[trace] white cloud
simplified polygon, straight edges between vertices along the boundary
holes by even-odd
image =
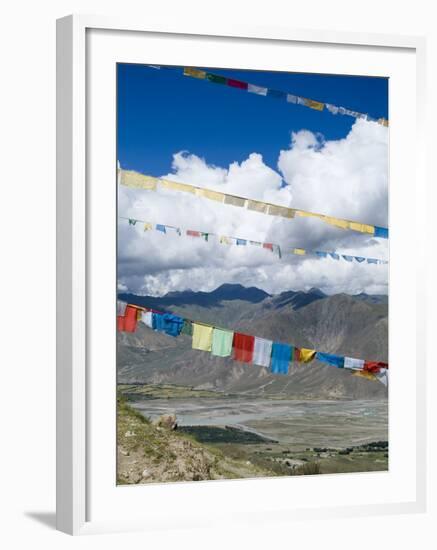
[[[338,250],[356,255],[387,258],[387,241],[331,227],[318,220],[306,218],[279,219],[197,197],[162,189],[158,193],[129,189],[119,186],[119,215],[191,229],[281,244],[284,253],[282,261],[269,251],[256,248],[220,245],[217,238],[211,237],[208,242],[174,234],[163,235],[155,231],[144,232],[139,224],[132,228],[124,219],[119,225],[119,284],[133,292],[160,294],[173,290],[193,289],[211,290],[226,281],[258,286],[272,293],[293,289],[307,289],[316,286],[329,293],[355,292],[387,293],[387,267],[295,256],[286,253],[287,247],[298,247],[323,250]],[[383,226],[387,224],[388,185],[387,181],[388,139],[387,129],[377,124],[358,120],[344,140],[324,141],[324,137],[305,130],[292,134],[290,148],[279,152],[277,173],[265,164],[260,154],[254,152],[240,164],[235,162],[226,168],[209,165],[205,159],[185,152],[178,152],[173,156],[172,172],[163,177],[233,194]]]

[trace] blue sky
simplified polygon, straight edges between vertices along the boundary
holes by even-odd
[[[382,226],[387,226],[388,194],[388,128],[376,123],[320,111],[183,75],[182,67],[157,70],[143,65],[119,64],[118,69],[118,159],[124,168],[254,199]],[[235,283],[262,288],[273,294],[288,290],[306,290],[316,286],[329,294],[341,292],[379,294],[387,293],[387,267],[283,253],[281,260],[262,249],[221,245],[219,239],[199,240],[142,229],[142,223],[134,226],[119,218],[118,247],[118,277],[120,290],[143,294],[162,295],[169,291],[190,289],[209,291],[224,283]],[[317,219],[303,218],[284,220],[165,189],[156,193],[118,186],[119,215],[149,222],[279,244],[284,252],[295,247],[311,250],[326,250],[366,257],[388,259],[387,240],[329,226]],[[211,72],[369,114],[374,118],[387,117],[388,79],[377,78],[207,69]]]
[[[227,167],[233,161],[242,162],[252,151],[262,154],[265,164],[276,169],[279,150],[289,148],[291,132],[305,129],[322,134],[328,140],[343,138],[348,134],[354,121],[351,117],[315,111],[305,107],[192,78],[183,76],[181,67],[158,70],[139,64],[118,64],[118,112],[118,158],[123,167],[158,176],[170,172],[173,153],[187,151],[203,158],[210,164]],[[211,72],[333,104],[369,114],[375,118],[388,117],[388,79],[371,77],[252,71],[206,68]]]

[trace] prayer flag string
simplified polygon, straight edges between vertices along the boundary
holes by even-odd
[[[183,183],[173,181],[142,174],[134,171],[119,169],[119,180],[120,184],[130,188],[157,191],[158,187],[170,190],[187,193],[228,205],[245,208],[252,211],[260,213],[288,219],[292,219],[296,217],[309,217],[318,219],[332,226],[346,230],[350,230],[370,235],[374,237],[387,239],[389,235],[389,230],[387,228],[313,212],[273,204],[262,201],[254,200]]]
[[[128,221],[129,226],[141,226],[144,232],[153,231],[157,231],[167,235],[173,233],[182,236],[186,236],[194,238],[199,238],[206,242],[210,242],[210,237],[216,238],[221,245],[252,246],[269,250],[277,255],[280,260],[284,254],[291,254],[301,256],[311,256],[321,258],[329,258],[335,260],[343,260],[349,262],[354,262],[381,265],[387,265],[389,262],[385,260],[354,255],[344,254],[334,251],[324,251],[307,249],[295,247],[286,248],[275,243],[265,242],[238,237],[231,236],[196,230],[186,229],[170,225],[162,224],[158,224],[138,219],[119,216],[119,219]]]
[[[375,118],[367,114],[363,113],[340,106],[300,96],[283,91],[252,84],[247,82],[229,78],[197,68],[191,67],[183,67],[183,75],[189,77],[194,78],[208,82],[241,90],[253,94],[284,101],[289,104],[294,104],[309,108],[320,112],[326,110],[334,115],[344,115],[352,117],[356,119],[361,119],[376,123],[386,127],[389,127],[389,121],[385,117]],[[169,67],[154,65],[148,66],[155,69],[167,68]]]
[[[318,351],[314,349],[298,347],[292,344],[282,343],[238,332],[206,323],[194,321],[179,316],[170,312],[164,312],[149,308],[127,303],[119,300],[117,304],[117,329],[121,332],[136,332],[138,321],[142,322],[149,328],[176,337],[182,334],[192,337],[192,349],[209,352],[213,355],[223,357],[231,357],[236,361],[253,364],[269,368],[272,374],[288,374],[290,364],[294,363],[309,364],[315,359],[327,365],[349,370],[354,374],[369,380],[378,381],[387,386],[389,366],[387,362],[361,359]]]

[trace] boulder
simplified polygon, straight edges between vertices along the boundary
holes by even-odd
[[[173,430],[177,428],[177,419],[175,414],[165,414],[153,420],[153,423],[156,427],[161,428],[165,428],[171,430]]]

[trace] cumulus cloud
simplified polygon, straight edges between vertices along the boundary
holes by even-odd
[[[342,252],[385,259],[388,253],[387,241],[331,227],[318,220],[307,218],[284,219],[272,217],[182,193],[161,189],[157,193],[130,189],[119,186],[119,215],[184,228],[280,244],[283,251],[282,260],[267,250],[251,247],[222,245],[214,235],[206,242],[201,239],[182,237],[171,231],[165,235],[154,231],[144,232],[142,225],[129,226],[126,220],[119,221],[119,286],[136,293],[160,295],[173,290],[211,290],[226,281],[258,286],[272,293],[293,289],[307,289],[316,286],[328,293],[347,292],[387,293],[387,266],[361,264],[288,254],[287,249],[294,247]],[[358,120],[344,139],[325,141],[323,136],[304,130],[292,134],[289,148],[278,153],[277,172],[266,165],[260,153],[253,153],[241,163],[234,162],[225,168],[208,164],[207,160],[187,151],[174,153],[171,172],[162,177],[232,194],[383,226],[387,226],[388,190],[387,172],[388,152],[388,130],[375,123]]]

